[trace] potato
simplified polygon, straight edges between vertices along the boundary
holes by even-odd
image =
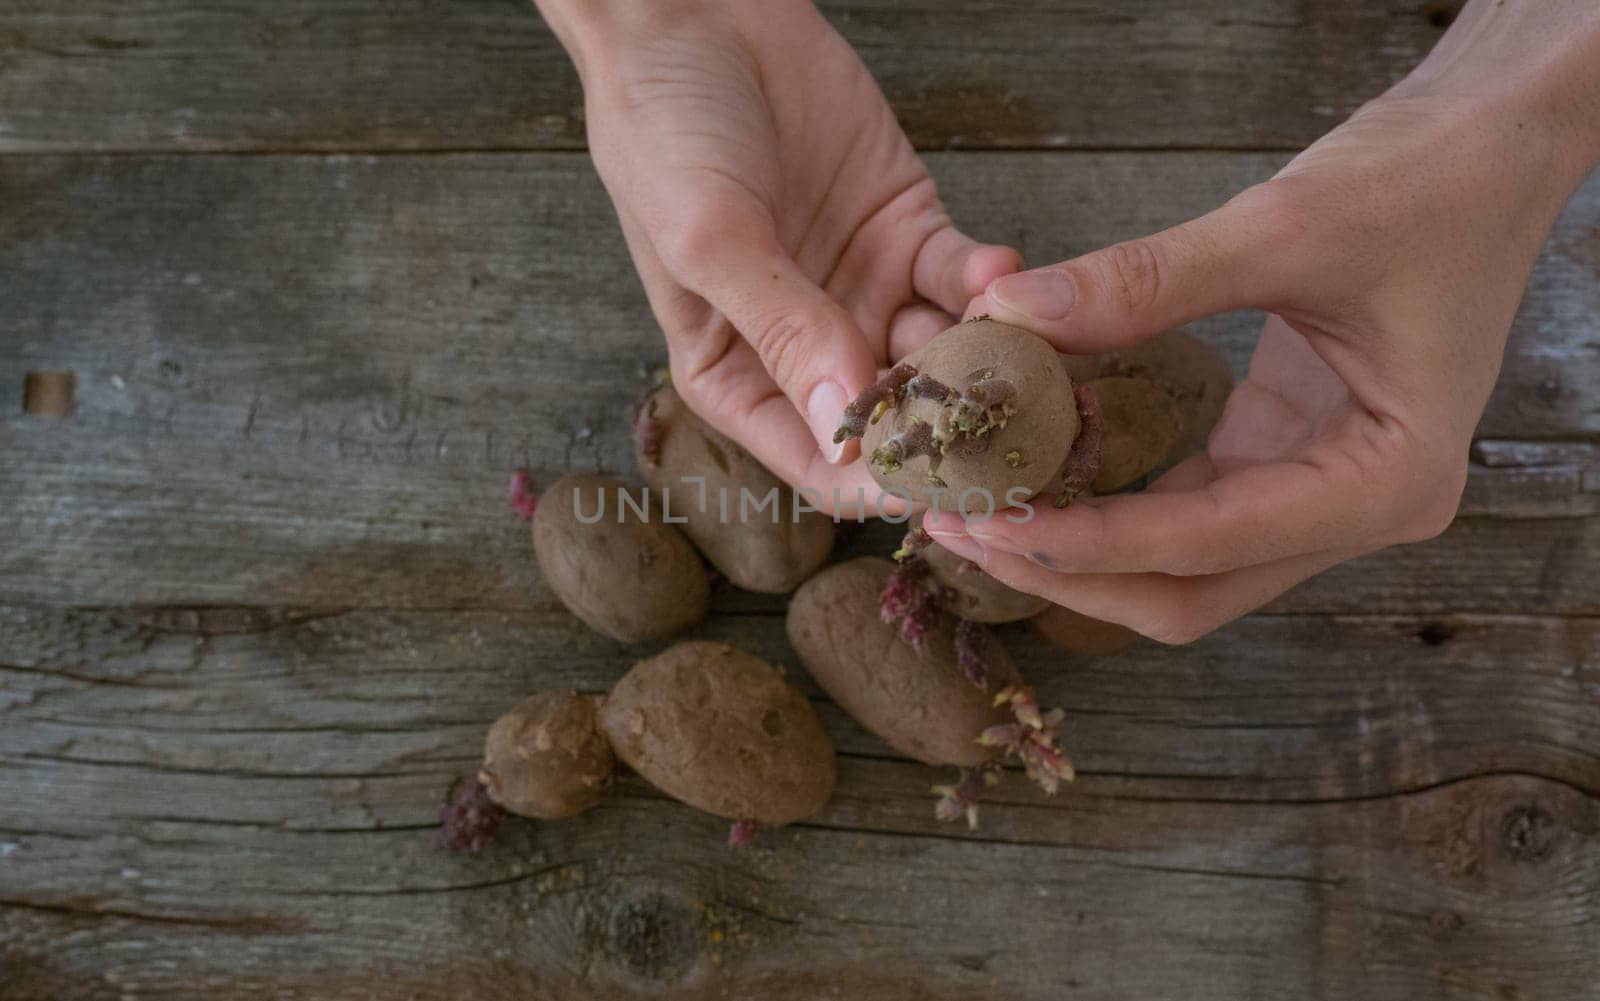
[[[686,519],[680,528],[730,583],[747,590],[769,593],[788,593],[824,564],[833,545],[835,524],[830,516],[811,511],[795,515],[795,492],[735,443],[699,419],[668,384],[656,390],[641,403],[635,423],[636,455],[642,475],[659,496],[667,492],[673,517]],[[704,478],[702,483],[685,477]]]
[[[1045,490],[1063,462],[1078,431],[1079,417],[1072,386],[1059,357],[1046,341],[1027,331],[983,318],[959,324],[943,332],[904,360],[920,374],[966,396],[980,382],[1009,397],[1005,420],[976,436],[958,435],[940,458],[931,480],[929,456],[904,446],[951,414],[951,408],[934,400],[914,395],[887,409],[877,423],[867,425],[861,445],[879,485],[902,492],[918,503],[969,514],[995,511]]]
[[[704,619],[709,602],[709,582],[701,559],[685,537],[669,525],[661,524],[659,507],[652,503],[649,520],[641,520],[636,511],[620,502],[621,480],[601,474],[568,474],[547,489],[532,518],[532,539],[543,577],[565,606],[592,628],[620,641],[637,642],[671,636]],[[586,518],[601,516],[591,525],[578,518],[579,507]]]
[[[1227,362],[1216,348],[1180,329],[1173,329],[1151,337],[1128,349],[1094,356],[1064,356],[1064,362],[1075,383],[1103,376],[1122,376],[1149,379],[1164,388],[1176,402],[1182,416],[1183,431],[1181,441],[1170,458],[1178,458],[1202,445],[1220,417],[1233,386],[1232,374]]]
[[[1128,485],[1164,463],[1183,438],[1183,416],[1175,400],[1161,387],[1147,379],[1124,377],[1102,377],[1083,384],[1099,399],[1104,425],[1099,464],[1092,486],[1097,494],[1109,493]]]
[[[927,764],[979,765],[997,756],[996,750],[976,743],[984,728],[1009,721],[1007,710],[995,707],[993,692],[1016,681],[1016,669],[1003,650],[996,649],[990,667],[990,690],[979,689],[964,678],[955,658],[952,621],[945,615],[927,638],[921,653],[900,638],[897,627],[880,616],[880,596],[893,567],[889,561],[870,557],[857,559],[824,569],[801,586],[792,599],[787,616],[787,630],[791,644],[814,679],[848,713],[896,751]]]
[[[1090,617],[1064,607],[1052,605],[1031,619],[1030,624],[1037,634],[1053,646],[1069,652],[1088,655],[1100,655],[1114,653],[1130,645],[1139,638],[1139,634],[1126,627]]]
[[[1001,582],[970,562],[935,543],[920,550],[919,555],[928,561],[935,580],[955,593],[955,599],[948,610],[966,619],[983,623],[1003,623],[1028,619],[1051,605],[1047,599],[1015,590]]]
[[[539,819],[558,819],[573,816],[593,806],[612,777],[615,765],[610,744],[599,730],[594,699],[575,693],[545,692],[529,697],[495,722],[486,737],[484,759],[478,777],[491,800],[510,812]]]
[[[835,779],[834,751],[810,703],[773,667],[754,656],[716,642],[684,642],[632,667],[600,709],[599,722],[619,758],[650,783],[693,807],[722,817],[774,826],[796,821],[820,811],[831,794]]]
[[[1112,355],[1087,355],[1062,353],[1058,356],[1074,385],[1086,383],[1105,374],[1113,374],[1103,371],[1105,360]]]

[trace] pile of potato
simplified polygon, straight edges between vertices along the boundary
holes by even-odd
[[[707,614],[712,568],[734,586],[764,593],[790,594],[787,634],[801,664],[837,704],[893,749],[920,762],[963,768],[958,782],[940,789],[939,816],[976,822],[976,799],[1010,760],[1050,793],[1073,773],[1054,736],[1062,713],[1041,711],[989,625],[1028,620],[1046,640],[1077,653],[1108,653],[1133,640],[1133,634],[1011,589],[913,530],[895,560],[859,558],[825,568],[835,535],[833,519],[815,511],[793,518],[794,493],[743,449],[701,421],[667,385],[642,401],[634,415],[636,458],[646,491],[601,474],[569,474],[517,507],[532,512],[532,541],[544,581],[572,613],[597,632],[630,644],[662,641],[695,627]],[[1033,334],[983,318],[950,328],[911,355],[845,410],[839,438],[857,437],[878,484],[925,505],[977,513],[985,495],[1004,506],[1043,496],[1059,504],[1128,487],[1203,443],[1232,385],[1227,366],[1213,348],[1174,330],[1131,351],[1091,357],[1062,356]],[[757,827],[781,825],[813,815],[829,801],[835,778],[834,750],[807,699],[772,664],[723,644],[689,640],[637,663],[607,697],[548,692],[532,695],[491,726],[478,779],[445,813],[447,843],[477,848],[496,808],[549,821],[574,815],[596,804],[620,762],[665,792],[695,808],[736,821],[731,842],[743,843]],[[718,498],[776,497],[777,513],[725,511]]]

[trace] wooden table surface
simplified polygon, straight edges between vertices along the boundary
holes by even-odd
[[[435,851],[430,830],[449,780],[473,767],[486,723],[529,690],[562,686],[601,692],[645,652],[591,635],[556,604],[505,501],[508,470],[631,469],[624,414],[665,355],[583,144],[576,78],[528,4],[511,0],[7,0],[0,20],[0,999],[933,999],[1577,1001],[1600,993],[1600,176],[1569,206],[1537,268],[1479,438],[1460,519],[1442,538],[1342,565],[1194,646],[1076,660],[1007,634],[1046,702],[1063,704],[1080,780],[1052,800],[1008,784],[976,833],[934,822],[927,791],[943,774],[896,758],[806,684],[841,752],[839,793],[825,813],[737,852],[722,847],[723,826],[629,780],[596,811],[565,824],[516,823],[478,858]],[[877,74],[964,227],[1046,262],[1185,219],[1263,177],[1421,58],[1452,14],[1436,0],[846,1],[824,6]],[[721,589],[700,632],[792,666],[778,600]],[[27,412],[26,373],[73,372],[76,409],[66,418]],[[1229,315],[1199,325],[1242,371],[1259,316]],[[864,531],[844,551],[878,551],[884,533]]]

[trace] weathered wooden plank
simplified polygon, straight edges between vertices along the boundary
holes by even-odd
[[[525,615],[490,612],[348,613],[316,616],[245,609],[173,611],[0,608],[0,708],[9,724],[0,735],[0,755],[55,765],[165,769],[229,812],[217,819],[301,827],[360,820],[347,809],[305,816],[226,791],[231,781],[360,777],[368,788],[362,809],[389,822],[410,823],[450,776],[474,765],[486,723],[528,693],[546,688],[604,692],[650,647],[627,647],[591,633],[564,611]],[[1071,752],[1090,789],[1142,799],[1312,801],[1356,798],[1436,785],[1482,770],[1528,772],[1600,793],[1600,619],[1512,616],[1394,617],[1257,616],[1184,649],[1141,644],[1109,658],[1070,657],[1045,646],[1027,629],[1008,630],[1004,638],[1044,700],[1068,710]],[[879,759],[889,752],[826,702],[798,667],[778,615],[723,613],[711,618],[695,635],[724,640],[785,666],[820,706],[842,751]],[[141,792],[61,788],[47,813],[63,832],[74,817],[149,809]]]
[[[153,0],[87,0],[67,6],[47,0],[14,0],[0,11],[0,151],[315,150],[577,148],[584,142],[582,100],[573,71],[529,3],[506,0],[399,0],[378,5],[351,0],[221,0],[180,6]],[[1439,4],[1410,0],[1308,5],[1286,0],[1141,0],[1063,4],[1036,0],[999,7],[943,0],[908,5],[877,0],[847,0],[822,6],[878,77],[909,134],[919,146],[1289,148],[1305,144],[1412,67],[1440,35]]]
[[[1489,440],[1479,440],[1474,443],[1472,451],[1474,460],[1486,466],[1496,468],[1586,467],[1600,465],[1600,444],[1589,442],[1528,442]]]
[[[0,192],[15,210],[0,222],[0,268],[7,276],[0,354],[0,442],[7,468],[0,480],[0,596],[21,601],[395,607],[539,607],[542,602],[518,527],[504,518],[504,474],[520,465],[546,477],[573,467],[629,468],[623,414],[664,356],[599,187],[577,156],[474,156],[360,158],[13,158],[0,164]],[[1466,501],[1467,521],[1435,543],[1387,553],[1333,572],[1275,605],[1279,611],[1463,610],[1593,612],[1600,601],[1592,472],[1571,460],[1558,467],[1479,469]],[[934,158],[959,215],[1026,221],[988,236],[1018,241],[1036,261],[1057,257],[1197,213],[1272,168],[1276,158],[1251,155],[996,155]],[[1482,432],[1489,437],[1592,437],[1600,428],[1600,388],[1592,379],[1600,289],[1591,264],[1600,235],[1600,181],[1570,208],[1537,272]],[[27,416],[21,400],[27,371],[75,372],[77,409],[67,420]],[[1255,321],[1242,313],[1201,324],[1242,368]],[[574,233],[589,234],[584,253],[569,253]],[[1001,191],[1025,204],[996,204]]]
[[[64,428],[47,435],[29,428],[6,453],[18,476],[0,483],[0,499],[12,520],[0,529],[0,600],[83,604],[233,604],[322,608],[493,608],[514,611],[554,610],[555,598],[538,577],[525,524],[510,516],[502,471],[482,467],[506,461],[467,448],[411,465],[336,459],[337,442],[312,443],[308,453],[255,451],[251,442],[149,441],[117,434],[89,443]],[[1463,519],[1438,540],[1384,551],[1334,568],[1268,606],[1282,612],[1462,611],[1595,613],[1600,607],[1600,518],[1548,518],[1524,522],[1496,517]],[[533,465],[553,477],[569,459],[581,467],[628,468],[630,453],[620,431],[625,404],[615,404],[614,431],[597,433],[571,453],[543,448]],[[849,532],[842,554],[881,554],[893,550],[901,530],[881,524]],[[727,594],[728,608],[773,610],[779,599]],[[600,447],[597,461],[580,447]],[[1508,514],[1521,501],[1507,495]]]
[[[1203,999],[1359,996],[1381,1001],[1440,996],[1440,983],[1473,984],[1498,997],[1581,998],[1594,977],[1597,803],[1569,788],[1520,777],[1477,779],[1404,797],[1304,807],[1090,803],[1070,816],[1063,844],[993,841],[970,845],[940,837],[804,828],[780,832],[742,855],[719,846],[718,827],[659,801],[625,795],[566,825],[515,824],[503,844],[477,860],[441,858],[418,830],[309,834],[169,821],[87,840],[24,832],[0,872],[0,971],[8,972],[7,1001],[142,996],[170,998],[665,998],[1058,999]],[[844,770],[878,816],[903,805],[863,767]]]
[[[316,616],[236,608],[181,611],[5,608],[0,624],[0,956],[0,998],[63,1001],[104,996],[391,998],[814,998],[1059,998],[1231,999],[1254,996],[1413,998],[1453,982],[1511,997],[1571,997],[1594,977],[1600,856],[1600,620],[1511,617],[1454,619],[1257,617],[1185,651],[1144,647],[1051,671],[1051,655],[1020,635],[1019,659],[1070,714],[1070,743],[1084,776],[1055,800],[1005,785],[973,834],[931,820],[927,787],[939,773],[892,758],[835,712],[825,719],[844,752],[837,798],[822,816],[737,854],[720,847],[721,826],[627,780],[595,812],[562,824],[512,823],[500,844],[476,860],[438,855],[427,835],[445,783],[471,763],[486,719],[534,686],[606,687],[638,652],[588,635],[566,617],[423,613]],[[769,616],[723,616],[707,632],[786,661],[780,622]]]

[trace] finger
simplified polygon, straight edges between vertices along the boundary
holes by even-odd
[[[913,263],[913,286],[917,294],[935,303],[951,314],[959,313],[973,296],[980,293],[999,277],[1018,271],[1022,265],[1021,255],[1011,247],[978,243],[951,226],[935,231],[922,245]]]
[[[1166,493],[1190,491],[1201,489],[1219,477],[1210,455],[1204,453],[1200,453],[1182,461],[1162,474],[1144,489],[1144,493]]]
[[[1382,456],[1357,455],[1337,441],[1323,440],[1296,459],[1248,466],[1190,490],[1166,490],[1098,499],[1061,510],[1037,505],[1025,523],[1000,517],[962,522],[946,517],[927,526],[941,544],[947,536],[969,534],[987,549],[1023,556],[1053,571],[1076,573],[1161,573],[1185,576],[1211,574],[1325,550],[1401,541],[1410,529],[1397,523],[1397,496],[1377,470],[1406,469],[1405,464]]]
[[[804,419],[820,451],[831,462],[845,461],[855,453],[832,441],[846,403],[876,380],[877,365],[852,317],[806,276],[781,245],[770,218],[757,208],[734,204],[711,224],[691,225],[663,255],[663,261],[683,285],[706,300],[734,326],[753,349],[773,382]],[[701,350],[696,363],[706,367],[717,361],[713,351]]]
[[[1176,577],[1160,574],[1063,574],[1049,571],[1015,554],[987,552],[963,539],[952,551],[981,565],[985,571],[1010,587],[1046,598],[1087,616],[1125,626],[1161,643],[1178,644],[1191,642],[1267,603],[1299,583],[1359,553],[1315,553],[1204,577]]]
[[[888,332],[888,360],[893,364],[924,345],[939,333],[951,326],[954,322],[948,313],[925,303],[918,303],[900,308],[891,319]]]
[[[810,504],[831,513],[836,509],[835,493],[853,519],[860,507],[868,518],[881,512],[877,504],[880,492],[863,463],[839,466],[828,463],[816,448],[809,427],[769,377],[752,347],[735,337],[716,365],[699,369],[680,363],[678,352],[673,352],[672,382],[691,409],[719,430],[738,441],[766,468],[798,490],[804,490]]]
[[[1058,264],[999,278],[987,287],[985,312],[997,319],[1036,331],[1065,352],[1090,353],[1125,348],[1148,336],[1213,313],[1250,306],[1270,308],[1294,289],[1298,272],[1297,235],[1285,213],[1278,211],[1283,199],[1263,186],[1198,219],[1147,237],[1128,241]]]

